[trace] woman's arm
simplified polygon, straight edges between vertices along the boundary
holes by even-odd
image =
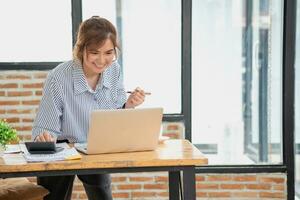
[[[32,133],[32,139],[35,141],[53,141],[61,131],[62,109],[63,105],[62,98],[62,90],[60,86],[55,79],[50,73],[45,82],[43,91],[43,95],[34,123]]]

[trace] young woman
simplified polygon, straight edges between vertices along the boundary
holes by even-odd
[[[120,72],[120,67],[116,60],[118,47],[117,40],[117,33],[115,28],[108,20],[95,16],[86,20],[80,25],[75,46],[73,52],[73,60],[63,63],[59,65],[49,73],[44,86],[44,92],[35,121],[33,126],[32,137],[34,141],[53,141],[86,142],[89,122],[89,117],[92,110],[97,109],[112,109],[133,108],[143,103],[145,96],[143,89],[137,88],[127,99]],[[93,174],[91,175],[76,175],[83,183],[86,192],[89,199],[95,199],[108,200],[112,199],[110,184],[111,183],[109,174]],[[51,193],[44,199],[66,200],[71,198],[72,187],[75,176],[57,176],[53,177],[38,177],[38,183],[48,189]]]

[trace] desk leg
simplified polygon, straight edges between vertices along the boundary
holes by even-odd
[[[169,200],[179,200],[179,187],[180,175],[180,171],[169,171]]]
[[[196,200],[196,192],[195,175],[195,168],[193,167],[186,167],[183,171],[183,186],[184,200]]]

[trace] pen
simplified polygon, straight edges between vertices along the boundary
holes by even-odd
[[[151,93],[149,92],[145,92],[145,95],[151,95]],[[132,91],[127,91],[127,93],[131,93],[130,94],[134,92]]]

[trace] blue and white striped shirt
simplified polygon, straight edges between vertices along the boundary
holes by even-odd
[[[94,91],[90,88],[85,77],[81,64],[78,63],[72,60],[59,65],[51,71],[49,73],[45,82],[43,96],[33,125],[32,136],[34,140],[40,133],[47,132],[58,137],[59,140],[67,139],[71,142],[86,142],[89,126],[89,120],[91,111],[97,109],[115,109],[122,108],[126,101],[126,95],[120,73],[120,68],[119,63],[115,62],[101,74],[101,76]]]

